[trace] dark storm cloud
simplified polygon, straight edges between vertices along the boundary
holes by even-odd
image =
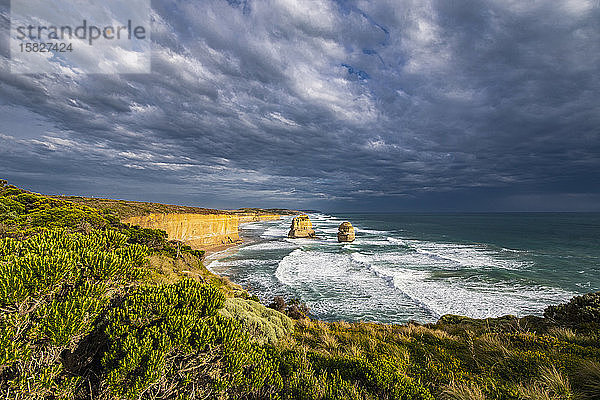
[[[83,75],[64,67],[49,75],[11,75],[5,57],[0,68],[0,169],[12,181],[42,191],[80,193],[218,206],[271,205],[341,209],[428,209],[599,210],[600,196],[600,12],[596,1],[402,1],[353,2],[235,1],[154,1],[152,75]]]

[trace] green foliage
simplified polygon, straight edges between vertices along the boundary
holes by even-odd
[[[281,296],[275,296],[272,301],[268,307],[277,311],[285,314],[291,318],[296,320],[300,319],[307,318],[309,314],[309,309],[307,305],[299,299],[295,298],[290,300],[286,303],[285,299]]]
[[[277,373],[276,362],[269,357],[264,349],[251,343],[247,335],[233,319],[221,316],[216,312],[224,306],[225,298],[222,292],[213,286],[202,284],[185,278],[176,284],[153,287],[141,287],[129,295],[121,305],[108,313],[106,333],[109,339],[109,348],[101,361],[108,372],[105,384],[112,398],[137,398],[143,392],[165,395],[163,388],[176,381],[179,386],[189,382],[203,382],[200,387],[207,393],[224,394],[248,393],[276,391],[281,384],[281,378]],[[210,361],[220,359],[224,367],[211,374],[174,374],[173,369],[185,359]]]
[[[80,379],[66,373],[59,357],[63,350],[77,343],[86,335],[96,329],[95,323],[101,313],[105,310],[116,287],[133,281],[143,276],[143,262],[148,250],[138,245],[128,245],[126,236],[114,231],[93,231],[88,234],[69,233],[64,229],[47,230],[23,240],[8,238],[0,239],[0,344],[0,370],[4,370],[0,384],[0,391],[29,394],[20,398],[43,398],[51,394],[70,393],[78,386]]]
[[[87,282],[76,288],[66,288],[64,294],[55,297],[52,301],[39,308],[36,313],[36,320],[40,321],[37,327],[38,331],[36,336],[43,338],[47,338],[53,345],[68,345],[73,339],[89,332],[92,327],[92,322],[102,308],[107,302],[107,298],[103,295],[106,289],[105,284],[94,284]]]
[[[389,354],[377,354],[372,356],[359,356],[343,355],[333,356],[312,352],[306,353],[300,348],[293,351],[286,351],[282,356],[282,369],[287,375],[284,381],[286,385],[285,397],[296,399],[371,399],[380,398],[409,400],[410,399],[425,399],[430,400],[434,398],[428,390],[406,374],[406,362],[399,360],[397,356]]]
[[[238,321],[241,325],[249,334],[252,339],[261,344],[276,344],[278,341],[288,337],[293,330],[294,323],[290,318],[283,314],[266,307],[255,301],[238,298],[231,298],[226,300],[224,308],[220,310],[220,314],[224,316]]]
[[[123,234],[127,235],[130,243],[135,243],[140,244],[156,249],[164,249],[167,245],[167,234],[164,230],[154,229],[142,228],[138,226],[133,226],[125,225],[125,227],[121,230]]]
[[[64,227],[77,228],[87,227],[92,228],[101,228],[109,225],[109,221],[98,211],[83,205],[78,205],[62,200],[54,199],[44,196],[27,192],[11,186],[4,186],[0,191],[0,222],[9,227],[8,235],[29,235],[39,230]]]
[[[446,317],[436,325],[424,326],[417,325],[397,326],[360,323],[350,324],[344,322],[329,324],[316,321],[302,320],[296,323],[295,337],[297,344],[290,347],[288,354],[301,354],[282,358],[286,360],[302,359],[296,363],[282,362],[284,381],[293,395],[302,398],[326,398],[324,392],[313,386],[314,381],[324,386],[323,378],[332,379],[337,373],[343,381],[349,382],[358,390],[346,398],[379,398],[385,395],[391,398],[440,398],[523,399],[524,393],[530,396],[545,392],[552,399],[568,399],[584,392],[593,378],[595,372],[586,372],[586,379],[574,379],[585,371],[583,361],[600,359],[600,343],[595,336],[568,335],[562,338],[530,332],[520,327],[523,322],[513,318],[510,326],[507,318],[491,319],[487,322],[468,319],[455,319],[451,325]],[[489,328],[478,333],[472,330],[473,325],[481,322]],[[300,371],[300,364],[311,367]],[[596,371],[593,367],[586,371]]]
[[[144,248],[138,245],[125,246],[126,237],[117,232],[107,231],[95,231],[87,235],[79,234],[69,234],[62,230],[50,230],[22,241],[9,238],[0,239],[0,305],[12,305],[35,298],[54,294],[64,286],[76,285],[85,280],[116,280],[125,279],[130,280],[139,277],[142,272],[140,268],[147,252]]]
[[[588,326],[592,324],[596,327],[600,326],[600,292],[595,292],[572,298],[568,303],[554,306],[548,306],[544,312],[544,317],[552,320],[560,324],[570,326]]]
[[[202,349],[213,340],[215,332],[210,328],[214,321],[209,320],[223,304],[224,300],[223,294],[210,286],[201,285],[193,281],[185,280],[177,284],[158,287],[141,287],[129,296],[119,308],[111,310],[108,316],[108,326],[106,330],[110,343],[109,351],[104,356],[103,363],[109,371],[107,384],[112,395],[130,398],[134,398],[149,385],[158,379],[165,363],[167,354],[177,348],[184,353],[189,353],[195,348]]]
[[[577,297],[566,304],[547,308],[545,318],[508,316],[483,320],[447,315],[432,325],[385,325],[366,323],[329,323],[309,320],[301,303],[275,301],[274,308],[296,315],[297,321],[248,299],[224,297],[248,295],[244,290],[222,278],[210,275],[199,259],[204,255],[176,242],[169,242],[164,231],[123,225],[110,210],[101,211],[30,193],[0,181],[0,355],[0,398],[33,399],[426,399],[442,398],[503,400],[540,399],[595,399],[600,387],[600,293]],[[161,263],[161,269],[173,272],[159,286],[147,270]],[[184,271],[197,278],[178,280]]]
[[[166,232],[162,230],[142,228],[121,223],[113,211],[107,208],[102,211],[84,205],[27,192],[12,186],[0,186],[0,222],[5,228],[0,232],[0,236],[25,237],[47,229],[64,228],[86,233],[99,228],[105,229],[110,228],[121,232],[129,243],[145,246],[153,251],[175,257],[185,253],[189,253],[201,259],[204,255],[204,251],[196,250],[187,245],[168,241]]]
[[[30,357],[31,349],[26,345],[28,344],[18,340],[23,327],[27,326],[29,322],[29,315],[22,316],[16,313],[2,313],[0,317],[0,366],[7,366],[19,361],[27,359]]]

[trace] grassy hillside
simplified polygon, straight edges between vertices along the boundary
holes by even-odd
[[[156,203],[106,199],[96,198],[90,198],[78,196],[55,196],[54,199],[68,201],[77,204],[101,210],[108,210],[120,219],[124,219],[135,216],[140,216],[155,213],[183,213],[206,214],[219,214],[223,213],[236,214],[270,214],[293,215],[298,213],[297,211],[282,209],[273,209],[245,208],[237,210],[220,210],[186,206],[172,205],[168,205]]]
[[[55,199],[65,200],[74,203],[94,208],[100,210],[109,210],[122,219],[134,216],[147,215],[153,213],[184,213],[213,214],[222,213],[222,211],[213,209],[194,207],[171,205],[147,202],[142,202],[96,198],[91,198],[76,196],[59,196]]]
[[[253,300],[245,290],[205,270],[200,253],[169,241],[164,232],[119,224],[119,212],[107,207],[101,210],[81,204],[30,193],[0,182],[0,398],[23,399],[477,399],[600,399],[600,293],[577,297],[567,304],[547,308],[545,317],[506,317],[482,320],[446,315],[435,324],[384,325],[369,323],[327,323],[306,318],[294,320]]]

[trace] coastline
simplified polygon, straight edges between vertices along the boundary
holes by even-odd
[[[205,251],[205,255],[202,261],[209,260],[214,260],[216,255],[227,251],[230,249],[243,245],[245,242],[244,240],[240,240],[232,243],[224,244],[201,249]]]
[[[394,399],[431,400],[453,394],[453,398],[502,399],[558,399],[552,382],[561,382],[562,398],[596,398],[600,350],[597,339],[600,325],[600,292],[573,297],[569,302],[547,307],[542,316],[506,316],[481,319],[447,314],[431,323],[384,323],[352,318],[328,320],[317,315],[309,319],[298,302],[276,301],[277,310],[266,307],[257,294],[248,292],[226,278],[238,268],[245,269],[251,277],[260,277],[262,260],[255,254],[275,250],[268,242],[283,233],[280,226],[263,235],[256,227],[241,230],[241,239],[209,248],[208,262],[225,257],[233,265],[214,266],[223,275],[209,274],[194,252],[176,258],[173,245],[158,231],[148,231],[149,238],[142,244],[124,242],[139,232],[123,225],[80,232],[80,220],[98,221],[94,228],[110,223],[98,211],[46,200],[42,197],[12,189],[3,192],[0,184],[0,201],[5,197],[18,238],[7,237],[0,242],[0,266],[4,267],[5,289],[1,318],[20,325],[9,325],[3,340],[11,358],[4,357],[6,371],[15,371],[18,383],[5,373],[0,380],[2,390],[24,396],[48,397],[56,392],[67,399],[86,396],[89,389],[92,398],[122,398],[132,388],[130,376],[156,376],[155,380],[134,383],[139,391],[128,398],[150,395],[167,399],[176,391],[185,395],[255,397],[258,391],[281,398],[327,397],[332,398],[383,398],[392,394]],[[327,270],[327,265],[339,264],[340,258],[329,256],[305,260],[299,279],[314,286],[323,299],[327,294],[320,276],[364,304],[369,299]],[[65,274],[64,264],[54,261],[73,258],[85,260],[82,271],[92,284],[107,290],[73,290],[82,275]],[[258,386],[221,386],[223,381],[212,382],[213,377],[248,375]],[[42,223],[48,220],[65,224],[29,237],[24,236],[38,220],[30,217],[42,214]],[[32,293],[30,278],[38,275],[61,278],[58,282]],[[333,233],[338,221],[321,215],[322,232]],[[125,252],[122,269],[115,269],[104,261]],[[389,233],[369,224],[372,240]],[[64,209],[79,217],[72,220],[59,219]],[[349,302],[338,298],[337,303],[322,304],[330,310]],[[247,265],[239,262],[246,250],[252,255]],[[339,271],[353,282],[359,281],[343,267]],[[180,279],[182,275],[197,273],[202,279]],[[76,378],[76,383],[65,385],[64,376]],[[142,279],[124,274],[140,270]],[[159,363],[146,363],[154,354],[160,358]],[[139,360],[125,369],[119,366],[130,360]],[[182,348],[190,349],[181,365]],[[369,297],[382,299],[383,289]],[[44,270],[30,260],[41,259]],[[38,207],[28,210],[24,204],[33,204]],[[182,382],[180,372],[189,373]]]
[[[256,240],[248,235],[244,235],[240,233],[239,236],[239,240],[235,242],[210,247],[201,249],[205,251],[205,255],[202,261],[208,269],[208,264],[213,261],[218,261],[224,258],[237,250],[241,246],[250,244],[256,242]],[[243,222],[238,225],[238,227],[242,225],[251,222]],[[216,275],[222,276],[212,271],[210,272]]]
[[[210,255],[206,261],[212,272],[240,283],[267,303],[277,294],[287,298],[301,298],[313,307],[313,317],[327,321],[343,320],[350,321],[368,320],[383,323],[405,323],[411,320],[423,323],[435,323],[441,315],[454,314],[477,318],[492,318],[509,314],[521,317],[529,315],[541,316],[548,305],[563,303],[576,295],[585,293],[585,288],[597,290],[596,266],[590,261],[559,258],[561,250],[571,248],[565,243],[559,246],[559,238],[547,235],[537,228],[551,222],[552,217],[515,215],[419,216],[400,214],[336,214],[310,214],[315,229],[322,240],[290,240],[284,237],[289,225],[288,219],[240,226],[244,244],[227,251]],[[356,241],[350,245],[337,243],[335,235],[340,223],[349,219],[358,230]],[[570,217],[561,223],[566,232],[576,232],[584,217]],[[519,223],[523,219],[529,223],[527,240],[515,239],[513,233],[523,228]],[[553,261],[565,270],[547,271],[545,264]],[[479,227],[477,232],[468,231],[470,226]],[[592,244],[590,235],[583,239]],[[485,227],[501,227],[499,231]],[[476,241],[483,231],[482,241]],[[589,246],[592,255],[598,254]],[[353,288],[347,292],[340,288]],[[578,286],[589,281],[588,286]],[[248,239],[258,243],[248,243]]]

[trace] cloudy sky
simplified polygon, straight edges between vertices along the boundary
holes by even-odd
[[[10,74],[8,39],[1,42],[0,71],[0,177],[37,192],[73,194],[229,208],[243,206],[314,208],[331,211],[600,211],[600,5],[598,0],[412,0],[344,1],[308,0],[158,0],[152,2],[152,74],[129,75],[89,75],[61,65],[61,71],[35,75]],[[5,0],[0,11],[4,31],[8,31],[10,12]]]

